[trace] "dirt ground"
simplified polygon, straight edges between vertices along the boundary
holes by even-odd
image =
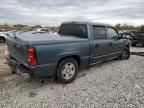
[[[11,74],[9,67],[5,64],[4,54],[4,50],[7,48],[5,44],[1,44],[0,42],[0,79],[4,78],[2,77],[10,76]]]
[[[57,108],[81,108],[79,107],[93,108],[144,108],[144,56],[136,54],[135,52],[144,52],[144,48],[140,47],[135,47],[131,48],[132,54],[131,59],[123,61],[121,60],[114,60],[99,64],[92,67],[88,69],[84,69],[80,71],[78,76],[76,80],[70,84],[64,85],[56,82],[48,78],[46,79],[24,79],[16,75],[10,73],[10,70],[6,64],[3,64],[4,61],[3,56],[3,50],[6,46],[4,44],[0,46],[0,108],[39,108],[43,107],[48,108],[48,107]]]

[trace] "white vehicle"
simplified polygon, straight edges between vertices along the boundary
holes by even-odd
[[[47,28],[37,28],[36,31],[39,32],[48,32],[48,34],[50,30]]]
[[[0,43],[4,43],[6,40],[7,36],[3,30],[0,30]]]

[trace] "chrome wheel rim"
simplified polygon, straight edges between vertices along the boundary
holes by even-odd
[[[62,77],[67,80],[71,79],[74,75],[75,73],[75,71],[76,69],[74,64],[70,62],[69,62],[65,64],[62,69]]]

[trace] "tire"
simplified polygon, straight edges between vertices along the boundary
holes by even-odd
[[[13,74],[15,74],[17,73],[13,70],[11,70],[12,75]]]
[[[76,78],[78,71],[78,64],[76,60],[72,58],[67,58],[65,59],[64,59],[58,64],[56,78],[57,76],[57,81],[60,83],[70,83]]]
[[[120,57],[121,60],[126,60],[130,58],[130,49],[128,48],[126,49],[124,49],[124,50]]]
[[[132,46],[136,46],[136,43],[132,43]]]
[[[0,37],[0,43],[5,43],[6,39],[4,37]]]

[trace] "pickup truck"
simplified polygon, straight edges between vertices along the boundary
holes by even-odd
[[[21,76],[26,77],[34,78],[43,77],[47,77],[49,76],[55,78],[58,82],[63,83],[69,83],[73,81],[76,77],[79,69],[79,67],[85,66],[89,66],[108,60],[112,59],[119,58],[123,60],[129,59],[130,55],[130,41],[126,39],[121,39],[116,29],[111,26],[106,24],[86,22],[66,22],[61,24],[58,34],[40,34],[24,33],[14,37],[9,37],[7,40],[8,49],[9,53],[9,57],[7,58],[7,62],[8,64],[15,73]]]

